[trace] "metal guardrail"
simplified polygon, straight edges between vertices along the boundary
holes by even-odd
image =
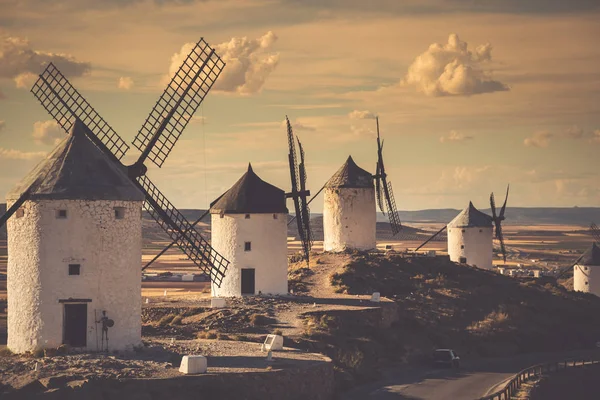
[[[480,398],[477,400],[510,400],[519,390],[522,384],[532,378],[537,377],[545,373],[549,373],[561,371],[568,368],[589,366],[590,365],[600,364],[600,360],[596,360],[589,358],[591,359],[584,359],[568,360],[560,362],[556,362],[534,365],[519,372],[501,389],[492,394]]]

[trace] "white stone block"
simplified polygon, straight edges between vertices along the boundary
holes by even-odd
[[[380,292],[374,292],[370,300],[372,302],[380,302]]]
[[[272,351],[283,350],[283,336],[280,335],[268,334],[262,347],[263,352],[264,351]]]
[[[206,373],[207,369],[207,358],[203,356],[197,355],[187,355],[182,357],[182,360],[180,365],[179,372],[186,374],[197,374]]]
[[[226,307],[226,302],[225,298],[213,297],[211,299],[211,308],[222,308]]]
[[[190,282],[194,281],[194,275],[192,274],[185,274],[187,275],[182,275],[182,281],[186,282]]]

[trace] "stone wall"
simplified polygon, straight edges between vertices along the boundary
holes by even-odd
[[[20,399],[100,400],[109,399],[146,400],[188,400],[192,399],[251,400],[287,399],[292,400],[325,400],[332,399],[334,390],[333,367],[330,359],[324,357],[325,362],[305,361],[315,365],[265,372],[210,374],[195,376],[183,376],[176,378],[165,379],[105,380],[71,382],[68,386],[61,386],[49,389],[42,387],[40,383],[2,397],[7,400]]]

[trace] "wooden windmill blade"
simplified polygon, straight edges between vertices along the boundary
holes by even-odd
[[[492,213],[492,220],[495,226],[495,238],[499,241],[504,263],[506,263],[506,248],[505,246],[501,222],[506,219],[504,215],[506,208],[509,191],[509,187],[508,185],[505,200],[501,208],[499,213],[496,212],[496,208],[494,196],[491,192],[490,199],[490,205]]]
[[[304,235],[303,246],[306,258],[308,259],[310,250],[312,249],[313,241],[313,236],[310,223],[310,210],[308,206],[307,195],[311,194],[306,189],[307,177],[304,156],[305,154],[300,140],[297,138],[298,145],[300,153],[300,163],[298,166],[299,170],[300,190],[300,201]]]
[[[600,229],[593,221],[590,226],[590,228],[591,234],[594,239],[595,242],[600,245]]]
[[[159,167],[161,167],[193,115],[219,76],[226,64],[204,40],[200,39],[188,55],[160,97],[133,141],[133,145],[142,152],[142,163],[146,158]]]
[[[92,135],[87,135],[94,143],[117,160],[121,160],[130,147],[97,112],[51,62],[42,73],[32,87],[31,91],[46,110],[63,129],[69,134],[76,119],[80,119]]]
[[[210,52],[202,64],[192,63],[203,57],[194,57],[190,53],[185,62],[188,68],[181,67],[176,77],[181,76],[182,71],[194,71],[194,76],[184,75],[185,79],[173,80],[151,113],[151,117],[160,108],[159,103],[170,105],[167,116],[158,123],[150,126],[156,129],[144,139],[138,137],[138,143],[145,143],[145,147],[137,147],[143,152],[136,163],[130,166],[124,166],[120,160],[128,147],[123,148],[123,141],[72,86],[56,68],[47,69],[47,74],[38,81],[32,91],[48,111],[63,128],[69,126],[73,119],[80,121],[85,128],[85,134],[114,162],[122,168],[126,168],[130,178],[146,196],[145,207],[159,224],[196,266],[211,276],[212,281],[219,286],[229,262],[214,250],[208,243],[160,191],[145,175],[147,169],[143,162],[148,159],[161,166],[192,115],[183,115],[188,111],[195,111],[222,69],[224,64],[211,48]],[[204,49],[209,48],[202,39],[191,52],[196,54],[200,45],[204,44]],[[169,89],[173,89],[179,95],[165,96]],[[61,85],[52,84],[52,79],[57,80]],[[178,83],[174,89],[173,82]]]
[[[302,164],[300,166],[298,163],[293,130],[287,115],[286,117],[286,126],[288,142],[288,147],[289,151],[288,156],[291,184],[291,192],[286,194],[286,198],[292,198],[294,205],[296,222],[299,236],[302,244],[305,259],[308,265],[311,245],[310,218],[308,208],[308,203],[306,197],[311,193],[305,189],[306,183],[306,177],[303,162],[304,154],[301,147]]]
[[[397,210],[392,188],[391,183],[387,181],[383,159],[383,143],[380,139],[378,118],[376,118],[377,128],[377,141],[378,151],[377,172],[375,176],[376,182],[376,187],[378,190],[378,200],[381,211],[385,214],[387,214],[393,236],[400,232],[402,228],[401,222]],[[381,201],[381,191],[383,191],[383,201]],[[384,203],[386,209],[384,210],[381,203]]]
[[[187,220],[150,180],[147,176],[137,177],[136,184],[146,197],[144,207],[154,219],[177,245],[188,257],[197,266],[206,273],[217,286],[219,287],[230,262],[214,250],[210,245],[194,228]]]

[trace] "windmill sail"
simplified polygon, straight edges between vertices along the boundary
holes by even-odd
[[[495,226],[495,237],[499,242],[503,258],[504,263],[506,263],[506,249],[503,236],[501,222],[506,219],[504,215],[506,208],[509,191],[509,186],[508,184],[505,200],[499,214],[496,213],[496,208],[494,196],[492,192],[490,198],[490,205],[492,213],[492,219]]]
[[[391,182],[388,183],[383,160],[383,141],[380,139],[378,118],[376,118],[377,128],[377,134],[378,158],[375,178],[377,201],[380,209],[383,214],[388,216],[393,236],[399,233],[402,228],[401,222],[396,207],[395,200],[392,189]]]
[[[144,205],[150,214],[185,254],[219,286],[230,262],[218,254],[152,182],[145,175],[147,169],[143,162],[148,159],[160,167],[172,149],[191,117],[222,71],[224,64],[215,52],[201,39],[188,56],[159,100],[133,143],[142,153],[135,165],[126,167],[120,161],[129,147],[74,88],[68,81],[51,63],[41,75],[32,91],[45,108],[65,130],[78,120],[84,125],[86,135],[108,156],[121,168],[128,168],[129,178],[145,195]]]

